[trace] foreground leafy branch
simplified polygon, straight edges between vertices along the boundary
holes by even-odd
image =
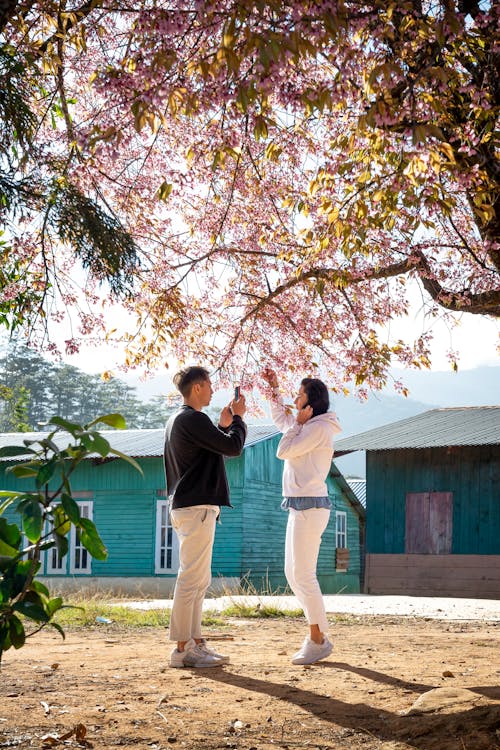
[[[31,488],[24,492],[9,490],[0,490],[0,547],[0,662],[4,652],[11,647],[21,648],[27,638],[48,625],[56,629],[64,638],[64,631],[52,618],[64,606],[62,597],[51,597],[48,588],[36,579],[40,566],[41,552],[55,547],[59,556],[64,557],[68,552],[68,535],[73,525],[82,544],[96,560],[107,559],[107,551],[92,520],[81,517],[79,507],[72,495],[70,477],[81,462],[92,453],[104,457],[112,455],[122,458],[142,473],[140,466],[132,459],[112,447],[96,428],[99,422],[118,429],[125,428],[125,421],[120,414],[108,414],[97,418],[84,426],[54,417],[48,422],[54,429],[36,440],[24,439],[22,445],[11,445],[0,449],[0,458],[21,461],[9,466],[6,471],[18,478],[30,480]],[[2,516],[10,505],[21,516],[20,523],[10,523]],[[25,620],[31,623],[33,629],[26,632]]]

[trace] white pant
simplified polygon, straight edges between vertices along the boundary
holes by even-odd
[[[322,593],[316,575],[316,568],[322,535],[328,523],[330,511],[324,508],[313,508],[301,511],[290,508],[287,525],[285,547],[285,574],[290,587],[302,606],[309,625],[317,624],[321,632],[327,633],[328,626]]]
[[[216,522],[219,511],[219,507],[193,507],[171,510],[170,514],[171,522],[179,541],[179,566],[174,594],[170,625],[170,639],[174,641],[187,641],[192,638],[201,639],[201,627],[203,600],[211,581],[211,564]]]

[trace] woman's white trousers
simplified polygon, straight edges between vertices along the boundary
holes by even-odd
[[[321,632],[327,633],[328,626],[322,593],[316,575],[316,570],[318,557],[322,536],[327,526],[330,514],[330,510],[323,508],[313,508],[301,511],[290,508],[287,525],[285,547],[285,573],[288,583],[303,609],[309,625],[317,624]]]

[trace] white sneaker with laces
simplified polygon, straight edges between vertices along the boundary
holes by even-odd
[[[222,664],[230,664],[230,657],[223,655],[219,653],[214,649],[209,646],[204,638],[202,641],[199,645],[200,650],[213,656],[220,660]]]
[[[301,648],[292,658],[292,664],[303,665],[312,664],[328,656],[332,651],[333,645],[325,635],[322,644],[317,644],[308,637],[304,641]]]
[[[176,648],[172,651],[170,659],[170,667],[175,668],[205,668],[221,666],[223,662],[221,657],[218,658],[215,654],[210,653],[203,648],[203,644],[196,644],[195,639],[191,639],[185,644],[183,652]]]

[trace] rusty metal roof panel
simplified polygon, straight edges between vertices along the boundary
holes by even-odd
[[[434,447],[480,445],[495,445],[500,443],[500,406],[484,406],[480,407],[461,407],[433,409],[408,418],[336,441],[335,446],[336,455],[361,450],[375,450],[416,449]]]

